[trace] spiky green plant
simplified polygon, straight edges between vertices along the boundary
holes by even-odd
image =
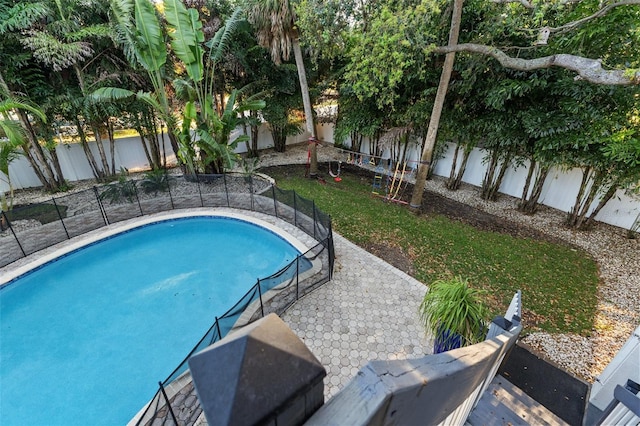
[[[488,317],[488,310],[481,300],[481,292],[469,286],[468,280],[459,276],[451,278],[436,280],[429,287],[419,308],[420,316],[426,329],[436,338],[441,338],[454,335],[461,336],[463,346],[473,344],[483,340],[486,321]]]

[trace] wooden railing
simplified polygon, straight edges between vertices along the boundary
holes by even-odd
[[[604,412],[602,417],[597,424],[605,426],[612,425],[640,425],[640,385],[628,379],[626,386],[617,385],[614,390],[614,399],[609,406]]]
[[[336,425],[340,424],[359,425],[411,424],[434,425],[463,425],[496,373],[502,361],[515,343],[522,328],[520,323],[521,311],[521,295],[519,290],[514,296],[505,316],[494,319],[484,342],[435,355],[428,355],[418,359],[369,362],[344,389],[332,398],[311,417],[305,425]]]

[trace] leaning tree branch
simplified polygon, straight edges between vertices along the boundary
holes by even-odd
[[[611,10],[617,7],[629,5],[640,5],[640,0],[624,0],[614,3],[610,4],[600,9],[596,12],[589,16],[568,23],[558,27],[553,27],[549,28],[552,33],[563,32],[573,29],[591,20],[601,17],[605,15]]]
[[[454,52],[465,52],[478,53],[493,57],[504,67],[518,70],[527,71],[557,67],[568,69],[577,73],[577,79],[582,79],[596,84],[613,85],[631,85],[640,84],[640,70],[627,71],[623,70],[606,70],[602,68],[601,60],[588,58],[567,54],[558,54],[539,58],[527,59],[511,57],[498,48],[484,45],[468,43],[449,46],[434,47],[434,52],[444,54]]]
[[[530,1],[526,0],[491,0],[491,2],[496,3],[519,3],[524,7],[528,9],[533,9],[534,7],[532,3]]]

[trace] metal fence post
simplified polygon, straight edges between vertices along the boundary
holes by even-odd
[[[299,260],[302,255],[298,255],[296,258],[296,300],[300,299],[299,298]]]
[[[262,317],[264,317],[264,310],[262,298],[262,294],[260,285],[260,281],[258,278],[257,282],[258,292],[259,293],[260,305]]]
[[[327,241],[328,242],[329,260],[329,278],[332,279],[333,275],[334,266],[335,260],[335,250],[333,238],[332,227],[332,225],[330,221],[328,228],[329,228],[329,233]]]
[[[272,191],[272,195],[274,202],[274,209],[275,215],[278,219],[279,218],[278,213],[276,196],[275,191],[275,185],[272,184],[271,187]]]
[[[216,326],[218,334],[218,340],[221,340],[222,338],[220,327],[219,320],[219,319],[216,315],[215,320]]]
[[[253,178],[250,174],[249,179],[250,198],[250,201],[251,211],[254,211],[254,203],[253,184]]]
[[[315,204],[315,201],[312,201],[313,213],[313,229],[314,239],[317,239],[317,231],[316,233],[317,227],[317,216]]]
[[[175,209],[171,191],[171,185],[170,181],[169,176],[166,169],[165,170],[165,178],[167,183],[168,191],[170,199],[171,208],[172,210]]]
[[[27,256],[18,238],[13,229],[10,221],[4,211],[3,211],[1,212],[0,212],[2,217],[7,225],[9,230],[11,231],[23,255],[23,258]]]
[[[168,408],[175,425],[179,425],[179,424],[171,406],[170,401],[164,389],[162,382],[159,381],[159,386],[162,393],[165,399]]]
[[[227,207],[230,207],[229,191],[228,190],[226,177],[226,173],[223,173],[223,179],[224,183],[225,191],[227,202]]]
[[[294,200],[294,207],[293,205],[294,211],[294,226],[297,226],[297,194],[294,190],[293,192],[294,196],[293,202]]]
[[[196,182],[198,190],[201,203],[201,207],[204,207],[204,202],[201,190],[201,188],[199,176],[198,174],[194,172],[194,175],[196,179]]]
[[[98,205],[104,221],[104,224],[107,225],[109,224],[108,217],[107,219],[106,211],[102,203],[98,190],[96,186],[93,186],[93,188],[96,198]]]
[[[57,204],[54,197],[52,197],[52,201],[55,207],[62,225],[64,230],[69,240],[70,236],[67,229],[65,224],[64,223],[61,213]]]
[[[137,203],[139,208],[140,213],[140,217],[144,215],[139,198],[138,193],[136,182],[135,180],[132,180],[134,190],[134,194],[136,198]]]

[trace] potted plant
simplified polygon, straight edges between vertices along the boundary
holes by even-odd
[[[486,318],[488,318],[488,310],[481,300],[481,292],[470,287],[467,280],[459,276],[446,279],[436,280],[430,285],[419,308],[420,316],[426,329],[434,336],[434,353],[439,353],[460,347],[476,343],[484,339],[486,332]]]

